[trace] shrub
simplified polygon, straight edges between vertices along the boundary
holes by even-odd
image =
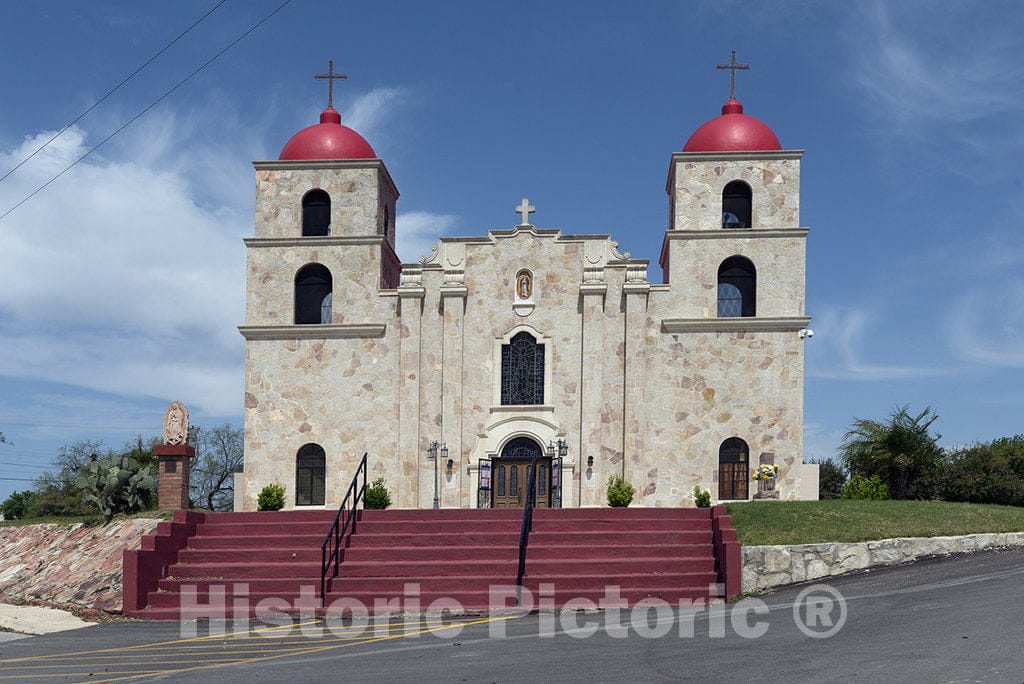
[[[710,491],[701,489],[699,485],[694,487],[693,494],[696,507],[701,508],[709,508],[711,505],[711,496]]]
[[[21,519],[25,517],[25,513],[34,495],[32,491],[26,491],[20,492],[14,491],[0,506],[0,511],[7,520]]]
[[[106,458],[96,458],[84,466],[81,474],[75,479],[75,484],[82,492],[86,501],[92,504],[108,520],[117,514],[137,512],[143,508],[152,495],[152,491],[156,483],[156,478],[151,467],[143,465],[131,457],[124,455],[116,455]]]
[[[258,496],[258,511],[274,511],[281,510],[285,504],[285,487],[274,483],[265,486],[260,492]]]
[[[990,443],[977,444],[950,452],[943,468],[937,474],[937,495],[945,500],[962,502],[1024,506],[1024,434],[1013,437],[998,439]]]
[[[843,492],[843,486],[846,484],[847,478],[845,471],[840,465],[829,459],[822,459],[818,461],[812,461],[819,465],[819,499],[838,499],[842,498]]]
[[[886,500],[890,499],[889,491],[888,487],[877,474],[870,477],[865,477],[858,475],[853,475],[843,488],[843,498],[850,500]]]
[[[377,510],[387,509],[391,504],[391,498],[388,490],[385,485],[385,481],[382,476],[373,481],[370,487],[367,488],[365,494],[365,502],[364,507],[367,509],[379,509]]]
[[[37,489],[26,505],[25,518],[31,518],[79,516],[96,512],[83,498],[83,493],[72,483],[61,485],[43,485]]]
[[[896,499],[929,498],[933,495],[921,485],[930,480],[926,478],[942,463],[943,453],[937,442],[940,436],[929,431],[938,417],[929,407],[919,414],[911,414],[907,405],[894,410],[885,422],[862,419],[856,420],[843,439],[841,455],[850,474],[867,477],[878,475]]]
[[[614,475],[609,478],[608,484],[607,497],[609,506],[614,507],[628,507],[632,500],[635,493],[635,488],[621,476]]]

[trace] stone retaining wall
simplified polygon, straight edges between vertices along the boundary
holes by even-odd
[[[17,602],[37,599],[49,603],[64,605],[72,604],[118,614],[122,607],[122,556],[125,549],[138,548],[142,537],[154,530],[159,520],[146,518],[115,521],[106,525],[88,526],[81,524],[43,524],[14,527],[0,527],[0,602]]]
[[[760,591],[773,587],[823,578],[866,568],[899,564],[925,557],[1006,547],[1024,546],[1024,532],[964,535],[964,536],[899,538],[855,543],[827,543],[796,545],[743,546],[743,570],[742,589],[746,592]]]

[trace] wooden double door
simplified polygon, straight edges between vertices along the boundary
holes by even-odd
[[[536,486],[535,506],[540,507],[551,507],[551,459],[545,456],[539,444],[528,438],[518,438],[506,445],[501,457],[493,461],[493,489],[492,504],[494,508],[521,508],[525,506],[528,487],[528,475],[531,463],[536,454],[537,467],[534,476]]]

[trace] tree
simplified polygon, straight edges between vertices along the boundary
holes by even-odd
[[[243,464],[243,431],[227,423],[220,426],[212,428],[193,427],[190,431],[190,443],[196,448],[196,458],[190,470],[190,497],[194,506],[213,511],[231,511],[234,503],[234,473],[241,471]]]
[[[840,450],[843,461],[851,476],[857,475],[868,478],[875,474],[888,486],[891,497],[895,499],[928,498],[933,494],[925,484],[934,480],[929,476],[942,465],[943,453],[937,442],[941,435],[930,433],[931,426],[939,417],[929,408],[915,415],[910,413],[908,405],[895,408],[885,422],[858,418],[844,437]]]
[[[825,458],[814,462],[819,465],[819,499],[837,499],[842,498],[843,492],[843,487],[846,483],[847,479],[846,474],[842,467],[830,459]]]
[[[26,510],[34,495],[32,491],[25,491],[21,492],[15,491],[0,505],[0,510],[3,514],[5,519],[9,520],[20,519],[24,518]]]
[[[94,513],[94,505],[86,500],[82,490],[77,484],[77,479],[85,474],[93,460],[126,456],[144,467],[152,465],[156,462],[151,450],[140,435],[136,440],[127,443],[120,451],[108,448],[101,440],[83,440],[61,447],[51,464],[51,470],[40,475],[36,480],[33,487],[35,494],[28,507],[26,515],[30,517],[61,516],[73,516]],[[155,497],[150,496],[143,508],[155,507]]]

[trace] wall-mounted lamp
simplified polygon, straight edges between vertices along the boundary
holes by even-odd
[[[593,455],[589,455],[587,458],[587,464],[588,468],[592,468],[593,467],[594,459]]]
[[[453,469],[454,463],[453,459],[449,458],[446,464],[448,473],[451,474]]]

